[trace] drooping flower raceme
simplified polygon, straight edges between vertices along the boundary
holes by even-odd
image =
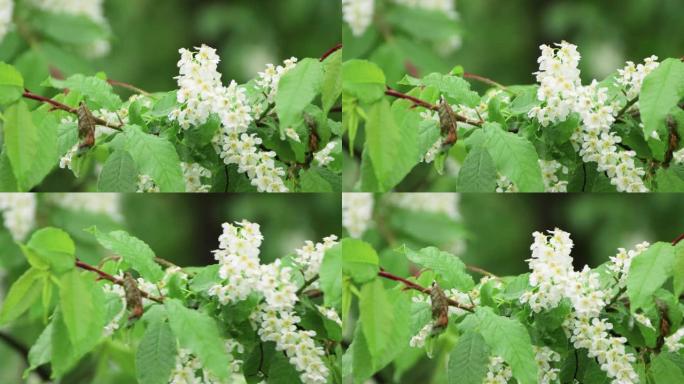
[[[197,163],[190,163],[181,162],[181,166],[185,180],[186,192],[209,192],[211,185],[205,184],[202,183],[202,178],[211,178],[211,172]]]
[[[633,354],[627,352],[625,348],[626,338],[612,336],[609,332],[613,325],[606,320],[599,317],[606,304],[606,293],[601,288],[597,272],[592,272],[586,265],[581,272],[574,271],[570,254],[574,244],[567,233],[555,228],[548,236],[539,232],[533,233],[534,241],[531,247],[532,257],[528,261],[531,271],[529,282],[533,289],[525,292],[520,299],[522,303],[527,303],[534,312],[556,308],[564,300],[569,301],[573,310],[563,324],[575,348],[586,349],[589,357],[597,359],[601,368],[612,380],[612,384],[633,383],[638,382],[638,376],[631,364],[636,360]]]
[[[589,86],[581,86],[579,66],[580,55],[576,46],[563,41],[555,48],[545,45],[540,47],[542,53],[538,60],[540,65],[536,77],[540,85],[536,98],[544,103],[529,110],[529,117],[536,118],[543,127],[567,120],[574,112],[580,116],[581,122],[580,127],[572,134],[571,141],[585,162],[596,162],[599,172],[605,172],[619,192],[644,192],[648,191],[643,182],[644,170],[635,164],[635,151],[624,151],[617,148],[622,139],[610,130],[619,109],[614,103],[609,103],[607,89],[599,86],[595,79]]]
[[[374,12],[374,0],[342,0],[342,5],[343,19],[349,26],[352,32],[355,36],[359,36],[363,34],[371,23]]]
[[[15,241],[23,241],[31,230],[34,228],[35,224],[36,209],[37,203],[35,195],[31,193],[0,193],[0,212],[2,215],[4,225],[13,237]]]
[[[556,173],[560,170],[564,175],[568,175],[568,168],[564,166],[556,160],[540,160],[538,161],[542,171],[542,178],[545,188],[545,192],[567,192],[567,187],[568,181],[560,180]]]
[[[297,60],[296,56],[284,61],[283,65],[276,66],[272,64],[267,64],[264,71],[258,73],[258,78],[256,81],[257,86],[262,90],[267,97],[268,102],[272,104],[275,100],[275,97],[277,93],[279,83],[282,76],[296,66]]]
[[[684,348],[684,343],[681,341],[684,340],[684,327],[681,327],[675,332],[671,335],[665,338],[664,344],[669,351],[675,353],[679,351]]]
[[[12,19],[14,4],[13,0],[0,0],[0,41],[2,41],[4,37],[9,31]]]
[[[342,193],[342,222],[343,226],[347,231],[351,237],[360,238],[370,225],[373,212],[374,200],[372,193]]]
[[[335,159],[329,154],[337,147],[337,142],[331,141],[322,149],[314,154],[314,161],[316,161],[317,165],[322,167],[327,165]]]
[[[179,88],[176,100],[183,105],[170,113],[169,118],[178,122],[184,130],[204,124],[212,115],[217,116],[221,124],[220,131],[213,140],[216,151],[226,164],[236,164],[238,172],[246,174],[259,192],[288,192],[281,178],[285,175],[285,171],[276,166],[274,159],[276,155],[274,151],[264,151],[260,150],[261,139],[254,134],[246,133],[253,120],[252,109],[248,102],[245,89],[232,80],[226,88],[221,82],[221,75],[217,70],[219,59],[215,49],[203,45],[195,52],[180,48],[181,59],[178,63],[180,75],[177,77]]]
[[[325,351],[315,343],[316,332],[298,329],[297,325],[301,320],[294,310],[298,300],[297,287],[293,281],[293,268],[282,265],[280,259],[270,264],[261,264],[259,258],[259,248],[263,239],[258,224],[244,221],[235,225],[227,223],[223,225],[223,232],[219,239],[219,249],[214,252],[219,264],[219,276],[223,282],[211,287],[208,291],[209,296],[216,297],[220,304],[225,305],[241,301],[256,293],[264,299],[251,314],[250,318],[261,339],[274,342],[277,350],[285,352],[290,362],[301,374],[302,382],[309,384],[321,384],[326,383],[329,371],[322,359]],[[336,238],[332,236],[325,239],[323,243],[315,244],[309,242],[297,252],[295,263],[305,275],[317,274],[324,251],[336,244]]]
[[[646,76],[659,66],[658,57],[654,55],[644,59],[644,63],[635,65],[633,61],[627,61],[626,66],[622,69],[618,69],[619,76],[616,79],[617,83],[623,86],[625,91],[625,94],[628,99],[632,99],[638,97],[644,80]]]

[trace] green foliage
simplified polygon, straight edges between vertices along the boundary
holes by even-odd
[[[151,322],[146,330],[136,353],[136,368],[138,381],[153,384],[163,384],[167,383],[175,365],[176,347],[176,342],[172,331],[168,323],[161,318],[156,318]]]
[[[20,73],[12,66],[3,62],[0,62],[0,104],[9,104],[19,99],[23,92],[24,80]]]
[[[630,268],[627,283],[627,292],[631,302],[631,309],[633,313],[638,309],[652,305],[652,296],[672,275],[672,269],[674,261],[674,249],[672,245],[665,243],[656,243],[640,254],[633,259]]]
[[[447,370],[450,384],[481,384],[486,375],[489,362],[489,349],[485,340],[480,333],[466,331],[458,340],[456,345],[450,354]]]
[[[379,260],[377,254],[370,244],[354,239],[347,238],[341,242],[342,252],[342,272],[350,276],[358,283],[362,283],[374,279],[378,271],[378,264]]]
[[[154,260],[155,255],[151,248],[143,241],[130,235],[123,231],[115,231],[107,234],[99,231],[93,227],[92,232],[95,236],[98,242],[104,247],[120,257],[143,277],[153,282],[157,282],[163,277],[163,273],[162,269]]]

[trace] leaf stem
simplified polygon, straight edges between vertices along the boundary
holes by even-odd
[[[475,80],[484,83],[501,89],[507,91],[509,91],[507,87],[489,78],[475,74],[466,72],[463,73],[463,78]]]
[[[430,295],[431,293],[431,289],[422,286],[418,284],[398,276],[392,274],[382,270],[378,272],[378,276],[391,280],[399,282],[403,284],[410,289],[416,290],[425,294]],[[447,298],[448,305],[465,310],[469,312],[473,312],[473,306],[469,305],[461,304],[454,300],[449,298]]]
[[[438,111],[439,107],[424,100],[402,93],[389,87],[387,87],[385,94],[393,97],[407,100],[412,102],[415,106],[419,106],[433,111]],[[481,127],[484,122],[482,121],[474,121],[467,118],[458,114],[454,114],[456,120],[462,122],[475,126]]]
[[[106,80],[110,85],[119,87],[124,88],[143,95],[146,96],[152,95],[148,92],[131,84],[114,80],[110,79]]]

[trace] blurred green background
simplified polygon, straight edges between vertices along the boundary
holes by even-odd
[[[164,1],[146,0],[106,0],[105,5],[105,14],[112,28],[112,50],[108,56],[92,64],[95,69],[105,71],[112,78],[134,84],[145,89],[160,91],[174,89],[177,74],[178,48],[197,46],[203,43],[215,47],[222,60],[221,65],[224,81],[231,79],[243,82],[252,78],[268,63],[276,63],[292,56],[303,57],[317,57],[341,40],[341,14],[339,2],[334,0],[313,1],[309,0],[168,0]]]

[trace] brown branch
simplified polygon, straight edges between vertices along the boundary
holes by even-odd
[[[672,241],[672,245],[674,246],[678,244],[680,241],[684,240],[684,232],[677,237],[677,238]]]
[[[509,90],[505,86],[489,78],[475,74],[466,72],[463,73],[463,78],[475,80],[504,90]]]
[[[131,84],[114,80],[110,79],[106,80],[110,85],[119,87],[124,88],[143,95],[146,96],[150,96],[150,93],[146,91]]]
[[[124,286],[124,280],[116,277],[103,271],[96,267],[88,264],[79,260],[76,260],[76,266],[82,269],[96,273],[101,279],[107,280],[117,285]],[[149,299],[158,303],[163,303],[163,298],[161,297],[153,296],[144,291],[141,291],[143,297]]]
[[[33,93],[26,88],[22,96],[25,98],[34,100],[51,105],[56,109],[62,110],[69,113],[73,114],[78,115],[78,110],[74,108],[59,102],[53,99],[49,98]],[[94,119],[97,125],[105,126],[109,128],[121,131],[122,130],[122,126],[118,124],[112,124],[100,118],[95,117]]]
[[[335,52],[341,49],[343,45],[341,44],[343,43],[338,43],[327,51],[320,57],[319,61],[322,62]]]
[[[418,284],[403,278],[381,270],[378,272],[378,276],[391,280],[399,282],[403,284],[410,289],[416,290],[425,294],[430,295],[432,291],[428,288],[422,286]],[[459,303],[453,299],[447,298],[449,305],[458,308],[471,312],[473,312],[473,306]]]
[[[498,276],[490,272],[479,267],[470,265],[466,265],[466,269],[472,272],[478,273],[482,275],[491,277],[497,279],[498,279]]]
[[[415,106],[419,106],[433,111],[439,111],[439,106],[430,103],[424,100],[402,93],[391,88],[387,87],[385,94],[393,97],[407,100],[412,102]],[[458,114],[454,114],[457,121],[463,122],[472,125],[476,126],[481,127],[484,122],[482,121],[474,121],[467,118]]]

